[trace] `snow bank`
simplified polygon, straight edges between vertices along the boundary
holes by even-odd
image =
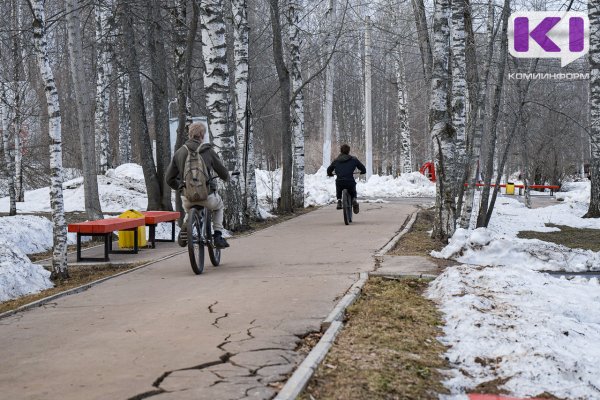
[[[147,205],[147,198],[142,168],[136,164],[125,164],[110,170],[104,175],[98,175],[99,194],[102,210],[106,212],[121,212],[128,209],[145,210]],[[84,198],[83,178],[79,177],[63,183],[63,192],[66,212],[85,211]],[[17,211],[22,212],[50,212],[49,187],[25,192],[25,202],[17,204]],[[0,201],[0,211],[9,212],[9,197],[2,197]]]
[[[0,237],[0,302],[5,301],[53,287],[53,285],[49,278],[51,273],[39,265],[33,264],[21,250],[10,242]]]
[[[597,279],[559,279],[521,267],[514,266],[485,268],[462,265],[448,269],[431,284],[427,296],[439,304],[447,322],[444,328],[445,336],[439,339],[449,347],[446,354],[454,368],[445,384],[453,394],[459,394],[482,383],[499,377],[509,379],[502,387],[512,395],[521,397],[538,395],[546,391],[561,398],[597,399],[600,387],[600,347],[592,344],[600,342],[600,309],[596,306],[600,300],[600,286]]]
[[[584,181],[582,182],[568,182],[563,184],[561,188],[561,192],[555,193],[556,198],[564,201],[589,203],[590,199],[591,191],[591,185],[590,181]]]
[[[533,270],[581,272],[586,271],[600,271],[600,253],[581,249],[572,249],[564,246],[535,239],[505,238],[495,236],[491,229],[480,228],[473,231],[458,229],[445,248],[438,252],[432,252],[432,257],[454,259],[462,263],[489,266],[502,266],[523,265]]]
[[[600,229],[600,220],[581,218],[587,212],[588,204],[572,199],[581,198],[576,194],[582,191],[581,186],[577,184],[574,196],[569,200],[553,206],[534,209],[529,209],[515,198],[503,197],[499,198],[488,228],[482,228],[471,230],[458,229],[445,248],[438,252],[432,252],[432,256],[440,258],[451,258],[463,263],[497,266],[523,265],[535,270],[558,270],[574,272],[600,270],[600,253],[579,249],[572,249],[564,246],[538,240],[516,238],[519,231],[535,231],[544,232],[559,231],[558,227],[547,227],[546,224],[564,225],[577,228]]]
[[[357,190],[359,198],[426,197],[435,197],[435,184],[431,183],[424,175],[415,172],[397,177],[373,175],[367,182],[357,182]],[[335,178],[326,176],[326,168],[322,167],[314,174],[305,174],[305,207],[323,205],[328,204],[335,200],[336,193],[335,188]],[[275,200],[280,196],[281,170],[271,171],[257,170],[256,173],[258,198],[263,208],[271,208]]]

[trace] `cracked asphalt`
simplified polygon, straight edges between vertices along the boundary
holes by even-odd
[[[361,272],[374,269],[373,254],[388,242],[415,208],[415,201],[397,202],[386,204],[361,204],[361,211],[351,226],[344,226],[341,213],[331,205],[247,236],[231,240],[231,248],[224,250],[221,267],[206,266],[204,274],[196,277],[191,270],[186,253],[107,281],[84,292],[57,299],[51,304],[0,320],[0,397],[8,399],[212,399],[270,399],[277,393],[272,383],[282,381],[301,362],[302,356],[295,351],[302,336],[319,329],[320,324]]]

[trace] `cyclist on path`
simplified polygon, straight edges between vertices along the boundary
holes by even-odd
[[[350,155],[350,146],[346,144],[343,144],[340,150],[341,152],[338,156],[327,169],[327,176],[333,176],[334,170],[337,177],[336,180],[336,187],[337,209],[342,209],[341,199],[343,189],[347,189],[352,199],[353,209],[355,214],[359,214],[359,204],[357,200],[356,183],[353,173],[355,169],[359,170],[361,174],[366,174],[366,168],[356,157]]]
[[[182,191],[185,186],[184,178],[183,177],[187,158],[190,151],[195,153],[199,148],[199,153],[207,169],[209,177],[212,177],[213,171],[224,181],[229,180],[229,172],[225,167],[217,154],[213,149],[211,144],[203,142],[206,131],[205,126],[201,123],[194,123],[189,126],[188,134],[189,140],[185,144],[176,151],[170,164],[166,172],[166,182],[173,189],[177,191]],[[217,191],[217,184],[215,180],[211,180],[208,192],[208,196],[205,201],[191,202],[182,194],[182,203],[186,213],[178,239],[178,244],[183,247],[187,245],[187,221],[189,209],[196,205],[204,207],[213,212],[214,243],[216,248],[225,248],[230,246],[222,235],[224,210],[224,205],[222,199]]]

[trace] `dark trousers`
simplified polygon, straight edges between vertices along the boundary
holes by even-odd
[[[336,180],[336,197],[339,201],[342,197],[342,193],[343,189],[347,189],[352,199],[354,199],[357,197],[356,186],[356,182],[347,180]]]

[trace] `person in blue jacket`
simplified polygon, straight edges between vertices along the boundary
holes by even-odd
[[[359,211],[359,205],[357,199],[356,182],[353,176],[355,169],[359,170],[361,174],[366,174],[366,168],[356,157],[350,155],[350,146],[346,144],[343,144],[340,149],[341,153],[339,155],[331,164],[327,169],[327,176],[333,176],[334,170],[336,177],[336,187],[337,209],[342,209],[341,199],[343,189],[347,189],[352,198],[353,210],[356,215]]]

